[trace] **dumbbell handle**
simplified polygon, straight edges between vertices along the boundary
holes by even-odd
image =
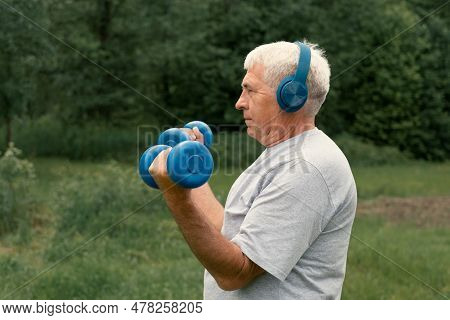
[[[187,132],[181,129],[177,128],[170,128],[161,133],[158,139],[157,144],[162,145],[168,145],[173,147],[179,143],[185,141],[189,141],[192,139]],[[192,121],[185,125],[184,128],[193,130],[196,126],[203,135],[203,142],[205,146],[209,148],[213,142],[213,134],[209,126],[203,122],[199,121]]]
[[[157,144],[160,145],[165,145],[173,147],[180,143],[184,141],[190,141],[191,139],[188,133],[178,128],[170,128],[161,133],[158,138]]]

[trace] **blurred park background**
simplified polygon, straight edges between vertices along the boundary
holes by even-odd
[[[29,299],[202,299],[203,269],[189,250],[157,191],[149,189],[141,182],[136,170],[137,157],[152,141],[151,130],[200,120],[212,125],[218,138],[213,150],[217,165],[210,184],[222,204],[235,178],[260,154],[262,147],[247,137],[242,126],[242,114],[233,107],[239,95],[245,55],[256,46],[273,41],[306,39],[326,49],[332,72],[331,91],[317,119],[317,126],[335,140],[349,159],[358,187],[359,202],[349,253],[346,278],[342,298],[347,299],[441,299],[450,296],[450,164],[449,67],[450,11],[448,1],[418,0],[239,1],[225,0],[180,1],[108,0],[0,0],[0,298]]]

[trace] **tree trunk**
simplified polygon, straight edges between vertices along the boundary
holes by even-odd
[[[8,148],[10,142],[12,142],[12,128],[11,119],[8,115],[5,119],[6,125],[6,142]]]
[[[108,39],[109,38],[109,34],[111,21],[111,4],[110,0],[102,0],[98,3],[100,14],[100,18],[99,29],[98,31],[101,44],[104,45]]]

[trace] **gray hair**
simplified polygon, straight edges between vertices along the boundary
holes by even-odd
[[[244,63],[244,69],[249,70],[256,64],[262,64],[264,67],[264,80],[269,86],[275,90],[282,79],[289,75],[293,75],[297,69],[300,50],[295,43],[281,41],[259,46],[252,50],[247,56]],[[329,90],[330,74],[330,68],[323,49],[320,49],[317,44],[313,44],[303,41],[307,45],[310,47],[311,55],[310,69],[307,77],[308,95],[308,99],[303,109],[307,115],[314,116],[318,113],[324,101]]]

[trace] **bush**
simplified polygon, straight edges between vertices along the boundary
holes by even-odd
[[[65,236],[74,232],[82,234],[84,233],[99,232],[108,227],[128,213],[149,199],[148,189],[143,186],[137,173],[132,171],[128,168],[124,169],[115,162],[111,162],[100,172],[93,173],[89,172],[66,176],[66,178],[60,181],[57,192],[53,202],[55,211],[58,212],[59,220],[58,232]]]
[[[66,157],[70,159],[83,159],[98,160],[107,159],[128,160],[134,158],[136,151],[136,143],[137,139],[136,128],[125,128],[111,127],[95,124],[75,125],[65,126],[61,121],[50,115],[46,115],[36,119],[27,119],[17,120],[13,122],[13,138],[17,146],[28,156],[49,156]],[[2,145],[6,144],[3,140]]]
[[[25,241],[29,240],[31,227],[31,214],[33,210],[34,198],[31,191],[35,178],[34,166],[31,162],[19,158],[21,151],[11,143],[5,152],[0,158],[0,235],[19,229],[19,236],[20,240]]]
[[[343,134],[334,139],[335,143],[341,148],[351,165],[362,165],[369,166],[373,165],[394,164],[404,163],[410,160],[410,156],[404,153],[400,152],[397,148],[388,146],[375,146],[374,144],[352,136],[347,134]]]

